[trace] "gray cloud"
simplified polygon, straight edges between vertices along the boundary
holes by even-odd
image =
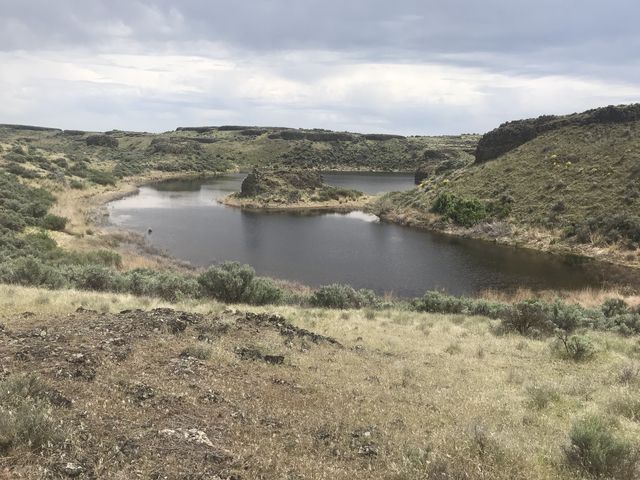
[[[600,104],[633,101],[640,95],[640,37],[636,25],[640,8],[635,1],[551,0],[447,0],[384,0],[258,0],[241,2],[196,0],[176,1],[87,0],[83,1],[0,0],[0,54],[4,67],[0,74],[0,120],[40,123],[47,121],[70,127],[107,128],[168,129],[178,124],[244,122],[418,133],[438,133],[486,130],[502,120],[548,112],[574,111]]]

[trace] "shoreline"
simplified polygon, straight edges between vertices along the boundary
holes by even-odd
[[[78,195],[65,196],[67,212],[70,202],[74,207],[74,215],[70,215],[70,224],[60,245],[73,250],[113,248],[123,257],[123,269],[142,267],[157,268],[175,268],[192,270],[197,268],[189,263],[157,248],[147,242],[143,235],[111,224],[108,219],[108,203],[136,194],[142,186],[156,182],[193,179],[223,175],[228,172],[209,175],[184,173],[180,174],[155,173],[129,178],[115,186],[101,187],[80,191]],[[267,206],[240,202],[228,197],[212,200],[227,207],[242,209],[253,212],[275,213],[280,212],[321,212],[344,213],[359,211],[374,214],[383,222],[432,232],[449,236],[487,242],[515,248],[562,256],[575,256],[584,261],[599,263],[606,267],[622,269],[631,276],[640,273],[637,265],[623,263],[587,250],[571,248],[565,245],[551,243],[551,235],[536,231],[533,237],[512,232],[506,236],[492,236],[475,233],[470,229],[448,225],[444,228],[438,226],[435,216],[431,219],[399,214],[377,213],[371,208],[377,196],[367,196],[363,199],[341,204],[335,201],[318,204],[302,204]],[[85,230],[95,230],[87,241]],[[64,189],[63,194],[76,191]]]
[[[231,194],[221,199],[217,199],[217,203],[230,207],[257,212],[261,211],[268,212],[302,212],[323,211],[339,213],[348,213],[365,209],[371,202],[375,200],[376,196],[364,195],[356,200],[344,202],[335,201],[298,203],[273,205],[257,202],[250,199],[240,199],[233,194]]]
[[[463,227],[445,223],[434,214],[418,213],[414,215],[394,212],[382,213],[369,211],[379,217],[382,222],[435,232],[455,237],[487,242],[510,247],[529,250],[561,256],[573,256],[640,273],[640,252],[625,252],[615,248],[598,247],[587,245],[570,245],[558,241],[558,237],[553,231],[537,229],[525,225],[517,226],[500,222],[486,224],[486,228],[499,228],[506,227],[512,230],[502,235],[494,235],[481,231],[482,225],[474,227]],[[632,262],[620,257],[630,254],[636,256]]]

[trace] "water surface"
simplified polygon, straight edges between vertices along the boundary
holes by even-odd
[[[232,260],[252,265],[259,274],[300,282],[314,287],[335,282],[350,284],[357,288],[370,288],[380,293],[392,293],[398,296],[418,296],[431,289],[443,289],[453,294],[468,294],[487,289],[511,290],[520,287],[536,289],[577,289],[613,280],[613,270],[591,261],[552,255],[378,222],[377,217],[357,212],[346,214],[317,213],[312,214],[248,212],[218,204],[217,199],[240,189],[243,173],[205,180],[168,182],[140,188],[139,194],[109,204],[110,218],[115,225],[145,234],[150,229],[149,242],[176,257],[201,266]],[[373,193],[413,188],[413,176],[405,174],[325,174],[326,183]]]

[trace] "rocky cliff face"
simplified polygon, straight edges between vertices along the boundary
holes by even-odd
[[[256,169],[248,175],[242,183],[240,197],[254,197],[262,195],[274,193],[285,188],[307,191],[313,191],[323,186],[323,177],[318,171],[279,171],[267,172]]]
[[[464,167],[472,162],[472,158],[470,154],[461,150],[447,149],[436,150],[430,149],[424,152],[423,158],[423,162],[416,171],[414,177],[415,184],[418,185],[427,179],[435,175],[441,174],[447,171],[453,170]]]
[[[568,126],[575,125],[622,123],[640,120],[640,104],[630,104],[632,105],[609,106],[563,116],[546,115],[533,119],[520,120],[508,122],[482,136],[477,146],[475,154],[475,163],[481,163],[496,158],[503,154],[508,152],[546,132]]]

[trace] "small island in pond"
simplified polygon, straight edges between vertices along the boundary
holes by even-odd
[[[291,170],[279,170],[267,171],[255,169],[242,182],[241,191],[227,196],[223,201],[225,205],[251,209],[292,210],[321,209],[339,211],[350,211],[362,208],[372,199],[363,193],[355,190],[326,185],[322,175],[319,171]]]

